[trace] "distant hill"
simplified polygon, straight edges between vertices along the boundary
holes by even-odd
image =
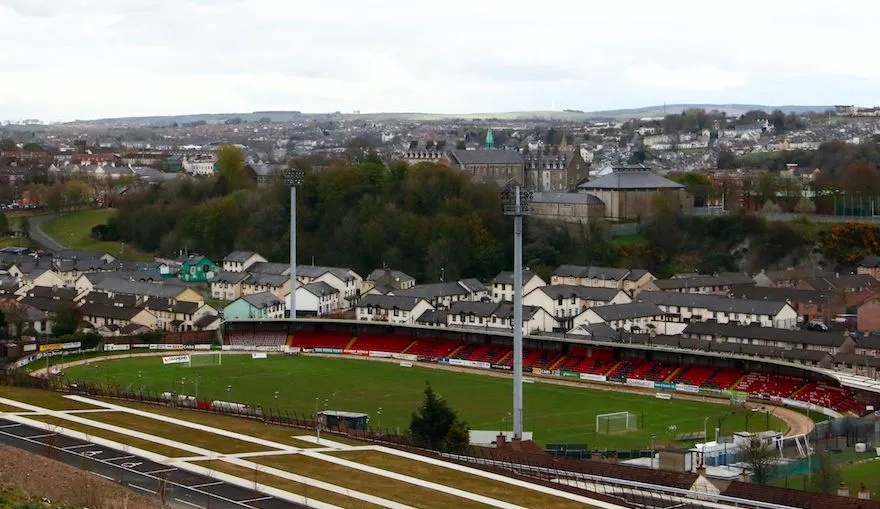
[[[558,111],[524,111],[453,114],[408,112],[384,112],[360,114],[340,113],[305,113],[297,111],[260,111],[248,113],[196,114],[165,116],[150,116],[96,119],[89,121],[81,120],[76,122],[86,122],[111,126],[136,125],[164,125],[179,124],[203,121],[209,123],[221,123],[237,118],[249,123],[267,118],[274,122],[311,119],[320,120],[336,119],[345,120],[359,119],[368,120],[430,121],[435,120],[532,120],[536,119],[570,121],[603,120],[624,120],[630,118],[657,117],[681,112],[686,109],[697,108],[722,111],[731,116],[738,116],[750,110],[781,110],[787,113],[824,112],[832,106],[788,105],[776,106],[745,104],[671,104],[650,106],[638,108],[585,112],[573,109]]]

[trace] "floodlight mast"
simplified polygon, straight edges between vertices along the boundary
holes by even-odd
[[[295,322],[296,316],[296,307],[295,294],[297,281],[296,276],[297,261],[296,260],[296,187],[302,184],[304,180],[305,174],[304,170],[289,168],[283,171],[285,185],[290,187],[290,281],[289,285],[290,299],[290,313],[289,318],[291,323]],[[295,332],[291,329],[290,333]]]
[[[505,215],[514,216],[514,223],[513,312],[513,370],[514,374],[513,401],[513,439],[522,439],[523,429],[522,363],[523,334],[522,283],[523,264],[522,257],[523,217],[530,213],[530,203],[534,194],[512,179],[502,191],[502,202]]]

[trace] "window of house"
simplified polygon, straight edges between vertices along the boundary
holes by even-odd
[[[562,304],[563,306],[563,300],[560,296],[557,301],[557,305],[561,306]]]
[[[571,298],[571,304],[576,304],[576,297],[574,296],[572,297]]]
[[[469,321],[470,323],[474,323],[475,319],[476,318],[472,315],[469,316]]]
[[[400,310],[395,308],[393,314],[393,316],[397,317],[400,316]]]

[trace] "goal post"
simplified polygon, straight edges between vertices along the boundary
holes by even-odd
[[[626,411],[601,414],[596,415],[596,433],[614,433],[632,431],[640,429],[639,416],[634,413]]]
[[[189,357],[188,367],[214,366],[218,366],[222,365],[222,353],[219,351],[213,351],[209,353],[190,354]]]

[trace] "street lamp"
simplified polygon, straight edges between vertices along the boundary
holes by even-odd
[[[305,174],[304,170],[292,168],[288,168],[283,171],[285,185],[290,186],[290,290],[290,322],[295,321],[296,315],[295,295],[296,285],[296,187],[302,184],[304,180]]]
[[[501,192],[501,198],[504,215],[514,216],[514,263],[513,272],[514,276],[513,315],[513,360],[514,382],[513,407],[513,429],[514,439],[521,439],[523,430],[522,368],[522,265],[523,217],[530,214],[530,203],[533,197],[533,193],[514,180],[510,180]]]

